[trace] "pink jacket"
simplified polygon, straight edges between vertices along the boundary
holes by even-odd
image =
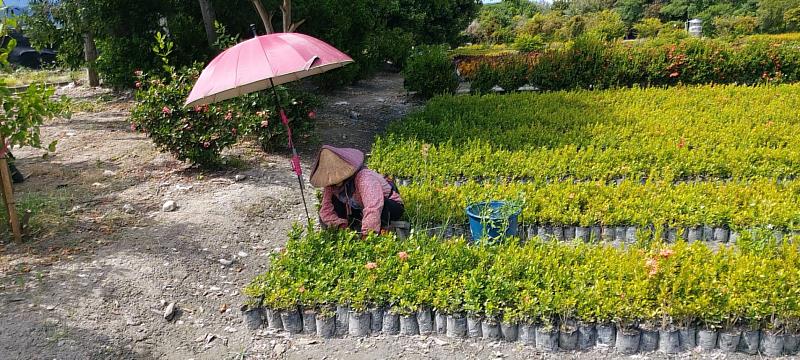
[[[363,216],[362,221],[362,233],[366,234],[370,232],[380,232],[381,228],[381,215],[384,204],[384,198],[388,197],[393,200],[402,203],[400,195],[396,192],[392,193],[391,186],[382,175],[368,169],[363,169],[356,174],[355,179],[355,190],[353,194],[348,194],[350,199],[354,201],[356,205],[361,207]],[[335,211],[331,200],[333,195],[339,195],[344,190],[344,186],[336,188],[332,186],[324,187],[320,216],[322,221],[329,226],[336,227],[349,224],[347,219],[343,219],[338,216]]]

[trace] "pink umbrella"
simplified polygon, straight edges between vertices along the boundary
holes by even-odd
[[[288,144],[292,151],[292,167],[298,178],[307,217],[310,220],[303,190],[302,172],[299,158],[293,144],[291,131],[285,111],[281,108],[275,86],[334,69],[353,62],[352,58],[326,43],[313,37],[298,33],[275,33],[267,35],[255,37],[227,49],[210,62],[200,75],[186,102],[187,107],[208,104],[271,88],[273,92],[282,122],[286,126],[289,140]]]

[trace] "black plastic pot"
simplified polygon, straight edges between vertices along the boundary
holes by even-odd
[[[589,239],[587,239],[591,242],[599,242],[601,238],[601,227],[596,225],[590,228]]]
[[[371,318],[370,313],[366,311],[362,312],[358,311],[351,311],[349,314],[349,335],[355,337],[361,337],[368,336],[371,332]]]
[[[680,332],[676,329],[661,329],[658,333],[658,351],[668,354],[675,354],[681,352]]]
[[[720,350],[725,353],[736,353],[739,343],[741,339],[741,332],[737,330],[731,330],[727,331],[720,332],[718,339],[718,345]]]
[[[419,335],[419,327],[416,316],[413,314],[409,315],[400,315],[400,335],[404,335],[408,336],[415,335]]]
[[[784,335],[780,334],[771,333],[767,331],[763,331],[761,335],[759,350],[761,354],[772,357],[776,357],[782,355],[785,344]]]
[[[370,309],[371,321],[371,333],[376,334],[380,333],[383,328],[383,322],[385,311],[381,306],[376,308]]]
[[[577,328],[573,327],[563,328],[559,331],[559,348],[563,350],[570,351],[575,351],[578,347],[578,332]]]
[[[501,339],[501,332],[499,323],[494,319],[488,318],[484,318],[481,324],[481,330],[483,339],[492,340],[497,340]]]
[[[616,336],[616,342],[615,346],[617,351],[622,354],[634,354],[638,352],[641,339],[641,334],[639,329],[618,329]]]
[[[579,227],[575,227],[575,239],[577,239],[584,242],[588,242],[590,238],[590,228],[581,226],[577,226]]]
[[[249,309],[243,309],[242,314],[244,319],[245,325],[248,330],[256,330],[260,328],[264,325],[264,313],[263,308],[257,308]]]
[[[336,324],[336,316],[323,316],[317,313],[315,320],[315,325],[317,336],[324,338],[331,338],[335,336]]]
[[[624,243],[626,235],[627,229],[627,227],[623,226],[617,226],[615,232],[614,242],[620,244]]]
[[[690,325],[679,329],[680,345],[681,351],[688,351],[697,347],[697,329],[694,325]]]
[[[349,306],[341,305],[337,305],[336,310],[336,336],[343,336],[347,334],[349,329],[349,314],[350,310]]]
[[[447,316],[447,324],[446,333],[448,337],[457,338],[462,338],[466,337],[467,333],[467,319],[464,314],[455,313]]]
[[[469,338],[482,338],[481,322],[482,322],[480,317],[472,316],[467,317],[467,322],[468,334]]]
[[[596,324],[597,338],[597,344],[603,346],[611,347],[615,346],[616,342],[616,327],[612,324]]]
[[[656,330],[644,329],[640,329],[641,334],[640,339],[639,351],[641,352],[648,353],[656,351],[658,349],[659,337],[659,332]]]
[[[565,241],[571,241],[575,239],[576,237],[576,229],[574,226],[568,225],[563,227],[563,237]]]
[[[704,224],[703,229],[702,240],[708,242],[713,241],[714,239],[714,228],[710,226]]]
[[[800,344],[800,335],[796,334],[786,334],[784,338],[784,353],[787,355],[796,355],[798,352],[798,348]]]
[[[698,227],[691,227],[688,229],[686,241],[690,243],[694,242],[699,241],[702,239],[702,231],[703,233],[702,227],[696,226]]]
[[[316,334],[316,310],[309,309],[302,312],[303,333],[308,334]]]
[[[302,317],[298,309],[290,309],[288,310],[282,310],[280,314],[281,320],[283,324],[285,330],[293,334],[300,334],[303,330],[303,326]]]
[[[518,328],[517,324],[513,324],[501,323],[500,326],[502,336],[505,341],[512,342],[517,341],[518,337]]]
[[[601,231],[600,238],[602,241],[609,242],[613,241],[615,237],[616,228],[615,227],[603,226],[602,228],[601,226]]]
[[[636,235],[637,229],[638,228],[634,226],[630,226],[626,228],[625,242],[629,244],[633,244],[635,243],[637,239]]]
[[[557,329],[553,328],[546,329],[542,327],[537,327],[536,332],[536,348],[541,351],[550,352],[557,352],[559,347],[559,332]]]
[[[434,322],[434,326],[437,334],[442,334],[442,335],[446,334],[447,326],[447,315],[440,311],[436,311],[435,313]]]
[[[597,338],[597,333],[596,328],[594,324],[586,324],[580,323],[578,326],[578,337],[577,346],[579,350],[586,350],[590,349],[595,346]]]
[[[433,333],[434,329],[433,318],[432,311],[428,308],[422,308],[417,311],[417,317],[418,327],[420,335],[429,335]]]
[[[697,343],[701,350],[708,352],[713,351],[717,347],[717,343],[719,335],[719,333],[715,330],[702,329],[698,331],[697,338]]]
[[[564,234],[564,227],[562,226],[553,226],[552,228],[552,232],[553,240],[558,241],[562,241],[565,239]]]
[[[738,351],[746,354],[753,355],[757,354],[759,349],[760,337],[760,331],[756,330],[744,330],[741,334],[741,339],[739,343]]]
[[[266,309],[266,313],[268,326],[269,329],[279,331],[284,329],[283,326],[280,315],[280,311],[271,309]]]
[[[715,242],[722,243],[727,243],[729,238],[729,233],[728,229],[720,227],[715,227],[717,228],[714,228],[713,238]]]
[[[396,314],[390,310],[383,313],[384,314],[382,328],[381,332],[386,335],[398,335],[400,331],[400,315]]]
[[[518,329],[519,333],[519,339],[524,345],[535,346],[536,344],[536,326],[531,324],[520,324]]]

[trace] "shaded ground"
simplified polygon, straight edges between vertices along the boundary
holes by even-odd
[[[15,151],[20,169],[31,177],[16,188],[18,201],[33,209],[28,242],[0,246],[0,359],[226,359],[282,357],[292,359],[344,358],[361,359],[388,358],[555,358],[518,345],[418,337],[414,338],[383,337],[326,340],[246,330],[238,307],[246,300],[239,291],[257,274],[265,270],[269,254],[284,243],[291,224],[304,218],[302,203],[286,155],[264,155],[254,146],[241,145],[226,155],[238,166],[227,171],[205,172],[190,169],[172,157],[158,152],[144,135],[130,131],[128,119],[131,97],[81,88],[67,88],[60,91],[84,103],[80,107],[89,111],[76,114],[71,120],[57,120],[42,128],[43,140],[59,139],[58,152],[45,158],[40,150],[22,149]],[[374,79],[324,96],[325,105],[318,111],[320,141],[327,143],[368,149],[373,137],[390,121],[413,109],[402,89],[402,78],[396,74],[382,74]],[[574,355],[560,353],[558,357],[588,359],[612,357],[601,350]],[[164,305],[173,301],[178,309],[173,321],[163,320]],[[171,199],[179,205],[176,212],[161,212],[161,205]],[[307,166],[314,151],[308,147],[302,151]],[[716,353],[706,358],[724,358]],[[313,199],[313,188],[305,192]],[[247,177],[235,182],[236,175]]]

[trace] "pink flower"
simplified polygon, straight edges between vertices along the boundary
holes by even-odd
[[[211,142],[205,141],[207,142],[203,142],[203,147],[205,148],[209,148],[211,144],[209,143]]]
[[[224,119],[227,120],[231,120],[233,116],[232,112],[229,111],[225,116]]]
[[[135,88],[138,89],[142,87],[142,85],[141,81],[136,81],[135,84]]]
[[[305,287],[301,285],[298,289],[299,294],[300,293],[303,293],[307,290],[304,288]]]
[[[130,127],[131,131],[136,131],[136,124],[132,123],[131,123]]]
[[[675,78],[679,76],[680,76],[679,72],[675,71],[676,72],[672,72],[669,76],[671,78]]]
[[[162,109],[162,113],[165,115],[170,115],[172,114],[172,110],[169,107],[165,106]]]
[[[401,261],[405,261],[408,260],[409,256],[407,252],[403,251],[397,253],[398,256]]]
[[[660,256],[665,259],[670,257],[675,254],[675,251],[671,249],[664,249],[660,251],[659,256]]]
[[[143,71],[141,70],[136,70],[135,72],[134,70],[134,75],[138,77],[141,77],[143,75]]]
[[[264,128],[268,127],[269,123],[268,120],[265,120],[261,122],[261,127]]]
[[[237,130],[236,128],[232,128],[231,131],[233,135],[236,135],[237,134]]]
[[[365,268],[369,270],[373,270],[377,268],[377,264],[374,262],[368,262],[365,266]]]
[[[316,112],[312,110],[308,113],[308,117],[311,119],[316,119]]]

